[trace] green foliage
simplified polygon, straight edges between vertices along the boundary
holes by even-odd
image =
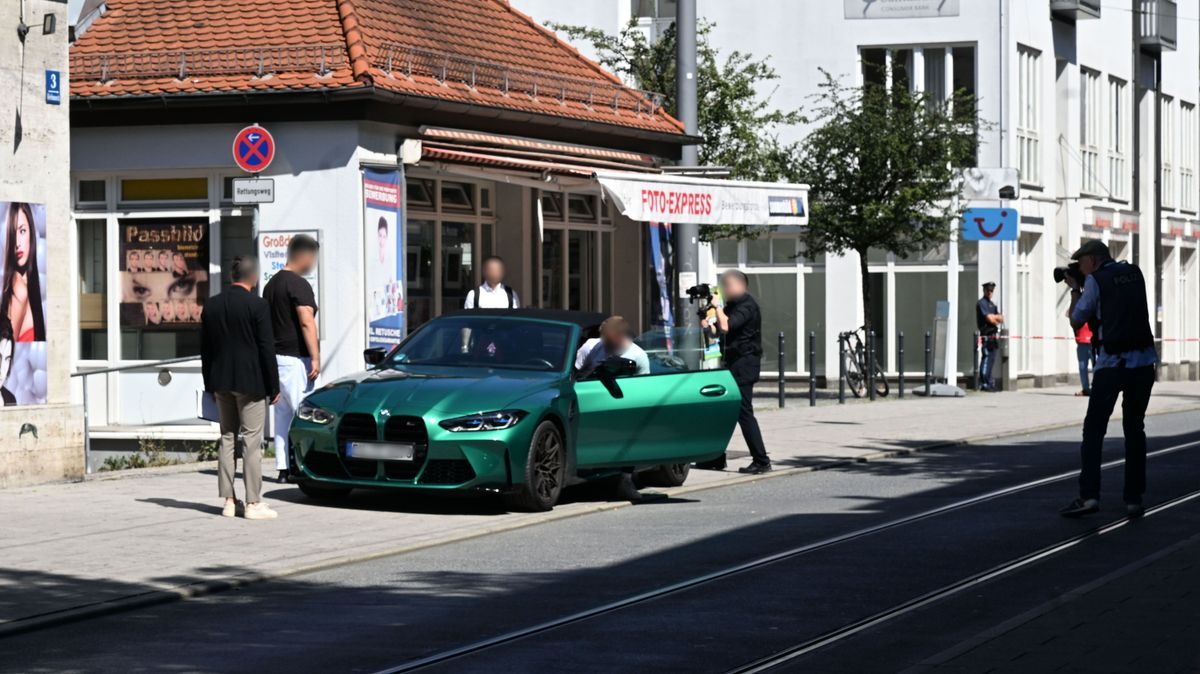
[[[196,456],[195,461],[200,462],[213,461],[218,459],[218,443],[215,441],[205,441],[200,443],[196,450]]]
[[[776,131],[780,127],[800,122],[800,113],[775,110],[770,104],[770,96],[760,96],[761,89],[780,78],[767,59],[756,59],[747,53],[734,51],[723,57],[710,43],[709,37],[714,25],[704,21],[697,28],[697,65],[698,135],[704,139],[698,150],[700,165],[729,167],[732,178],[763,181],[792,180],[796,174],[797,145],[780,143]],[[617,36],[586,27],[556,24],[549,25],[571,39],[589,41],[596,49],[601,65],[643,89],[664,94],[664,107],[670,114],[676,115],[676,32],[673,24],[653,43],[632,21]],[[702,227],[701,238],[707,241],[723,238],[755,238],[766,232],[768,228],[716,225]]]
[[[142,437],[138,439],[138,448],[135,453],[125,456],[106,457],[99,471],[112,471],[153,467],[159,467],[178,464],[180,461],[166,457],[166,442],[159,438]]]
[[[810,186],[810,224],[802,233],[808,254],[857,252],[860,257],[864,310],[869,325],[871,314],[866,252],[871,249],[887,250],[902,257],[945,244],[962,210],[958,198],[960,169],[974,163],[980,127],[973,98],[958,94],[951,106],[898,86],[889,91],[877,83],[850,88],[823,71],[825,79],[816,95],[810,121],[815,127],[806,138],[799,173]]]

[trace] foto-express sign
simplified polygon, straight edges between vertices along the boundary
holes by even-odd
[[[596,178],[623,214],[633,220],[643,222],[746,225],[801,225],[807,223],[807,190],[805,186],[672,176],[668,177],[634,175],[613,172],[596,174]]]

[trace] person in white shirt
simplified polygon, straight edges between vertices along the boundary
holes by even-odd
[[[464,309],[510,309],[519,308],[520,304],[517,294],[514,289],[504,283],[505,267],[502,257],[493,255],[485,258],[482,262],[484,283],[468,293],[464,305]]]
[[[622,316],[611,316],[600,325],[600,337],[587,340],[577,351],[575,363],[576,370],[585,376],[591,373],[606,360],[614,356],[633,360],[637,366],[636,375],[650,375],[649,356],[631,339],[629,323]]]

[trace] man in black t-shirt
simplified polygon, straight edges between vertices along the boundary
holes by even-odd
[[[269,304],[275,340],[275,353],[279,372],[280,396],[274,407],[274,443],[280,482],[286,482],[289,474],[287,437],[296,409],[304,397],[311,391],[321,369],[320,350],[316,320],[317,304],[311,285],[303,278],[316,267],[319,243],[311,237],[303,234],[293,237],[288,247],[288,260],[283,270],[274,275],[264,288],[263,297]]]

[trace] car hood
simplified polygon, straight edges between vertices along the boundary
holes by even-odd
[[[553,387],[558,379],[554,373],[490,370],[473,370],[468,373],[417,374],[398,370],[371,370],[334,382],[330,388],[344,388],[346,395],[344,410],[370,412],[386,408],[397,413],[419,415],[430,410],[452,414],[464,414],[500,410],[534,393]]]

